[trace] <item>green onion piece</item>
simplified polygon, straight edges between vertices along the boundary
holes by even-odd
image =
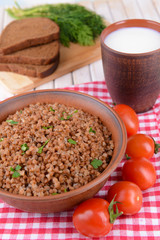
[[[50,111],[56,112],[55,111],[50,105]]]
[[[43,129],[48,129],[53,128],[53,126],[49,126],[45,127],[47,126],[42,126]]]
[[[54,193],[50,194],[52,195],[57,195],[59,193],[56,192]]]
[[[22,110],[20,110],[21,115],[22,114]]]
[[[4,140],[4,138],[0,138],[0,142]]]
[[[39,152],[41,154],[43,150],[43,149],[47,144],[50,140],[51,139],[47,140],[38,150],[38,154]]]
[[[5,121],[13,125],[13,124],[17,124],[19,123],[13,120],[7,120]]]
[[[104,163],[102,161],[98,159],[94,159],[91,163],[92,166],[96,169]]]
[[[67,189],[64,189],[65,194],[67,191]]]
[[[90,126],[89,133],[91,132],[96,133],[96,131],[92,129],[92,126],[91,128]]]
[[[68,139],[68,142],[72,144],[77,144],[76,141],[75,141],[72,139]]]
[[[75,110],[74,113],[77,113],[78,111],[79,110]]]

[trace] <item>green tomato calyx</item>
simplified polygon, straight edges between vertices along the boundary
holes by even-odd
[[[122,203],[121,202],[115,201],[114,200],[116,196],[116,194],[110,203],[110,204],[108,208],[109,213],[110,217],[110,223],[113,224],[117,217],[118,217],[123,214],[122,210],[120,213],[116,204],[118,203]],[[114,209],[114,205],[116,205],[116,210]]]

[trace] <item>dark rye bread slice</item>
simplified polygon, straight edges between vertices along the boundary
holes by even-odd
[[[0,55],[0,63],[14,63],[27,64],[40,65],[44,65],[52,63],[57,57],[59,53],[59,49],[60,45],[58,40],[53,41],[53,42],[36,46],[28,48],[18,51],[17,52],[5,55]]]
[[[51,41],[59,39],[59,26],[54,22],[47,18],[40,17],[36,17],[34,18],[27,18],[19,20],[16,20],[7,25],[6,27],[2,32],[0,39],[0,54],[9,54],[29,47],[34,46],[51,42]]]
[[[23,64],[5,63],[0,63],[0,71],[11,72],[17,73],[19,74],[26,75],[30,77],[37,77],[42,78],[46,77],[51,74],[55,71],[58,65],[59,61],[59,55],[52,64],[44,65],[37,65]]]

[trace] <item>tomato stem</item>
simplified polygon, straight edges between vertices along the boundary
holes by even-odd
[[[125,154],[127,160],[131,159],[131,157],[127,154]]]
[[[155,145],[154,153],[157,154],[158,153],[160,148],[160,144],[159,144],[154,141]]]
[[[114,197],[110,203],[109,208],[108,206],[108,210],[110,215],[110,223],[113,224],[117,217],[118,217],[123,214],[123,212],[119,212],[118,208],[116,204],[118,203],[122,203],[121,202],[115,201],[114,200],[116,196],[116,193]],[[114,205],[116,205],[116,211],[114,211]]]
[[[152,138],[154,142],[154,153],[157,154],[158,153],[160,148],[160,144],[156,143],[156,142],[153,137]]]

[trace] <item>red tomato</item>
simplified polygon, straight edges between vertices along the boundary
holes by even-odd
[[[136,213],[141,209],[142,205],[142,193],[139,187],[135,184],[131,182],[127,181],[120,181],[111,186],[108,192],[107,198],[107,202],[108,200],[110,202],[113,198],[115,195],[115,201],[121,202],[116,204],[120,212],[121,211],[122,211],[124,215],[132,215]]]
[[[137,134],[132,136],[128,139],[126,151],[126,153],[129,157],[134,158],[140,158],[144,157],[148,159],[149,159],[153,156],[154,152],[155,145],[153,139],[149,136],[145,134]]]
[[[142,159],[131,159],[126,161],[123,166],[122,171],[123,180],[130,181],[138,185],[141,190],[145,190],[153,186],[156,180],[156,173],[155,169],[153,165],[149,160],[145,158],[140,158]]]
[[[129,137],[137,133],[139,126],[139,121],[136,113],[130,106],[123,104],[117,104],[119,105],[115,105],[113,108],[118,114],[121,118],[124,123],[125,126],[127,131],[127,136]]]
[[[109,204],[106,200],[98,198],[94,198],[87,200],[80,204],[76,209],[73,215],[73,221],[74,225],[78,232],[88,237],[100,237],[104,236],[109,233],[112,228],[113,224],[110,223],[110,215],[108,210]]]

